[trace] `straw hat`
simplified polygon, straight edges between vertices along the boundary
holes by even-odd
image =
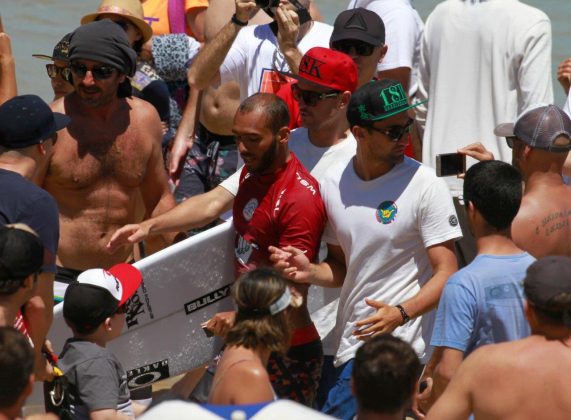
[[[102,14],[112,14],[119,15],[128,20],[141,31],[143,38],[143,42],[148,41],[152,35],[152,29],[148,23],[144,20],[143,9],[139,0],[102,0],[96,12],[91,14],[85,15],[81,20],[81,25],[94,21]]]

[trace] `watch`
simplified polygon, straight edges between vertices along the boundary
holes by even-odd
[[[401,314],[403,321],[403,323],[406,323],[410,321],[410,317],[409,316],[406,312],[402,305],[399,304],[394,307],[398,308]]]
[[[235,13],[234,13],[231,18],[231,22],[237,25],[238,26],[243,27],[248,25],[248,24],[247,20],[246,22],[241,21],[237,18]]]

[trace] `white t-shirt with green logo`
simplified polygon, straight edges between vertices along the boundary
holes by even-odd
[[[321,192],[328,217],[328,223],[323,236],[325,242],[342,247],[347,265],[347,272],[341,292],[335,332],[339,344],[334,364],[338,366],[352,359],[362,342],[353,337],[354,323],[374,314],[375,310],[364,302],[365,297],[392,305],[401,303],[413,297],[432,276],[432,270],[426,248],[462,236],[450,193],[444,181],[436,177],[433,170],[406,156],[403,162],[381,177],[365,182],[354,171],[352,161],[345,165],[332,167],[321,181]],[[394,334],[412,345],[419,357],[425,361],[434,319],[434,310],[422,317],[414,319],[395,330]]]

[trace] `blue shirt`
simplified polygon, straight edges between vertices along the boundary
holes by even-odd
[[[437,312],[431,345],[441,347],[448,347],[463,351],[466,356],[482,345],[520,339],[530,335],[530,329],[524,314],[523,305],[523,281],[527,268],[535,259],[527,253],[503,256],[489,255],[478,255],[473,262],[450,277],[444,288]]]

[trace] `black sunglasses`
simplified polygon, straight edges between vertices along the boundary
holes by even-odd
[[[346,54],[350,54],[351,50],[354,50],[357,55],[362,56],[369,56],[374,52],[375,46],[371,44],[361,41],[348,39],[344,40],[336,41],[331,44],[331,48],[338,51],[342,52]]]
[[[92,74],[93,78],[97,80],[104,80],[109,78],[112,76],[116,69],[112,67],[108,66],[102,66],[94,67],[90,69],[86,66],[82,64],[76,63],[71,63],[70,66],[71,72],[75,75],[81,78],[85,77],[89,70]]]
[[[50,79],[54,79],[55,78],[61,73],[62,76],[65,80],[69,74],[70,70],[68,67],[59,67],[54,64],[46,64],[46,67],[47,73]]]
[[[369,129],[380,133],[385,135],[395,142],[401,139],[405,133],[411,133],[414,121],[413,119],[409,119],[406,124],[407,125],[401,126],[393,126],[386,128],[377,128],[373,126],[366,127]]]
[[[292,94],[295,100],[299,101],[301,98],[306,105],[310,106],[314,106],[320,101],[325,99],[340,96],[341,92],[322,93],[300,89],[296,83],[291,85],[292,90]]]

